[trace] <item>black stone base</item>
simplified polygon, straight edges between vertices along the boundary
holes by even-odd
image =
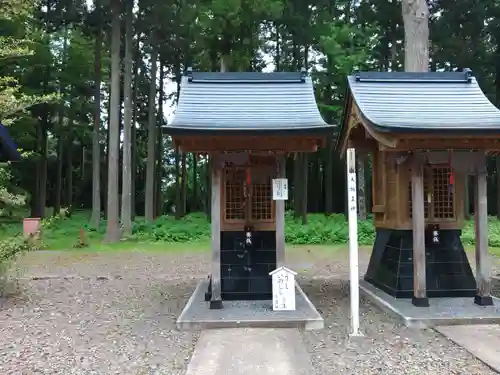
[[[492,306],[493,304],[493,300],[491,296],[482,296],[476,295],[474,298],[474,303],[480,306]]]
[[[221,232],[221,294],[222,300],[272,300],[272,278],[268,274],[276,268],[276,240],[274,231],[260,231],[252,232],[252,244],[246,244],[245,239],[245,231],[239,232]],[[205,294],[205,301],[211,301],[211,282],[209,282],[208,289]]]
[[[474,297],[476,293],[476,282],[460,239],[461,230],[440,230],[440,244],[434,244],[429,232],[426,236],[426,275],[427,297]],[[374,247],[365,277],[366,281],[397,298],[413,298],[413,239],[411,230],[377,229]]]
[[[420,298],[412,297],[412,304],[417,307],[429,307],[429,302],[428,298]]]
[[[276,236],[274,231],[251,231],[252,235],[252,240],[251,244],[247,244],[245,240],[245,231],[237,232],[221,232],[221,288],[223,300],[267,300],[272,299],[272,278],[268,274],[276,268]]]

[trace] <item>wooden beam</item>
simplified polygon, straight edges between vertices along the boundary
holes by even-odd
[[[500,151],[500,139],[496,139],[487,137],[477,138],[451,138],[453,137],[440,138],[424,137],[420,136],[416,138],[401,138],[395,147],[388,147],[382,144],[379,144],[379,149],[383,151],[400,151],[424,149],[440,149],[444,150],[453,149],[457,150],[460,149],[465,150],[476,149],[496,151]]]
[[[420,158],[414,156],[412,159],[411,178],[412,192],[412,220],[413,242],[413,265],[414,293],[412,301],[413,305],[420,307],[428,307],[429,303],[426,292],[426,266],[425,243],[425,224],[424,201],[424,181],[423,164]]]
[[[276,261],[277,267],[284,266],[285,260],[285,202],[287,201],[281,200],[275,201],[276,223]],[[277,178],[286,178],[286,161],[284,157],[280,156],[277,161]]]
[[[486,161],[485,159],[483,165],[477,169],[475,177],[475,187],[474,191],[475,197],[475,238],[476,244],[475,248],[476,268],[476,278],[477,292],[474,300],[475,304],[483,306],[490,306],[494,304],[491,295],[491,269],[488,251],[488,227],[487,204],[487,178]]]
[[[175,143],[180,145],[180,148],[185,152],[212,153],[212,152],[253,151],[292,152],[313,152],[317,151],[318,147],[324,145],[326,141],[326,136],[288,136],[284,135],[282,136],[174,136]]]
[[[210,309],[222,309],[221,286],[221,253],[220,249],[221,245],[220,241],[221,233],[221,191],[222,169],[220,159],[215,154],[212,159],[212,175],[211,198],[211,243],[212,247],[211,270],[211,294]]]

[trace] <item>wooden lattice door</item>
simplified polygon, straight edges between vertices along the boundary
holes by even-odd
[[[431,221],[447,221],[456,219],[455,206],[455,186],[451,182],[451,177],[452,169],[447,165],[431,165],[424,168],[424,208],[425,218]],[[409,184],[409,200],[408,204],[410,219],[412,216],[412,188],[410,179]]]
[[[224,169],[224,192],[223,196],[224,200],[223,225],[226,229],[237,230],[243,230],[242,226],[246,224],[254,226],[260,230],[273,230],[274,226],[275,218],[274,206],[272,198],[272,185],[273,171],[272,167],[264,165],[255,165],[251,167],[250,174],[251,177],[249,185],[247,179],[247,168],[243,166],[226,166]]]
[[[245,212],[245,188],[244,184],[245,180],[245,169],[240,167],[225,167],[224,172],[225,193],[224,196],[225,202],[224,221],[229,222],[237,222],[244,221],[246,217]]]

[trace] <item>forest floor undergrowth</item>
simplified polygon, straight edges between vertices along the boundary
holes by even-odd
[[[14,270],[18,276],[17,287],[4,301],[0,309],[0,374],[40,373],[45,374],[118,374],[127,375],[158,374],[183,375],[199,336],[199,332],[178,332],[175,327],[175,322],[198,281],[209,273],[209,251],[152,251],[144,248],[128,251],[101,251],[82,249],[71,251],[35,251],[26,254],[19,259]],[[320,246],[288,246],[286,263],[299,272],[301,285],[325,320],[325,329],[301,334],[318,375],[357,374],[494,374],[491,370],[465,351],[433,330],[415,331],[402,326],[365,300],[361,301],[361,327],[365,337],[361,340],[349,340],[348,254],[344,247]],[[360,250],[360,272],[364,273],[369,257],[368,247]]]

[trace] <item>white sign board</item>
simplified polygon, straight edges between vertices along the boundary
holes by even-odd
[[[360,336],[359,325],[359,273],[358,254],[357,199],[356,166],[355,149],[351,148],[347,150],[347,177],[348,203],[349,249],[349,263],[350,285],[351,329],[351,335],[356,336]]]
[[[278,178],[272,180],[273,186],[273,200],[288,200],[288,182],[287,178]]]
[[[273,311],[291,311],[295,310],[295,280],[296,272],[293,271],[285,267],[281,267],[269,273],[272,277],[273,306]]]

